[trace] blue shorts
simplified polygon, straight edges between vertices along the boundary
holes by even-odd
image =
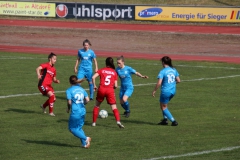
[[[164,104],[168,104],[169,101],[173,98],[175,94],[168,92],[161,92],[161,93],[159,101]]]
[[[119,96],[120,99],[122,99],[124,95],[128,96],[129,98],[132,94],[134,89],[133,88],[131,89],[120,89]]]
[[[88,82],[92,82],[92,79],[93,73],[90,69],[89,71],[79,70],[77,76],[78,79],[81,79],[86,78]]]
[[[83,115],[70,115],[69,120],[68,127],[71,132],[71,129],[77,129],[75,128],[81,129],[83,127],[85,119],[85,114]]]

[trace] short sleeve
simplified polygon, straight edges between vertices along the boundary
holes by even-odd
[[[70,89],[66,90],[66,94],[67,100],[71,100],[71,94],[69,90]]]

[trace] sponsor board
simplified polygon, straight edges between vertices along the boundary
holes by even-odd
[[[16,2],[10,1],[12,2],[6,1],[0,1],[0,15],[5,15],[24,16],[28,16],[47,17],[55,17],[55,3],[44,3],[26,2]]]
[[[135,11],[135,6],[131,5],[111,5],[105,4],[107,5],[101,4],[94,4],[66,3],[56,3],[56,17],[61,18],[68,18],[87,19],[107,20],[111,19],[112,20],[120,20],[118,19],[127,20],[134,20],[135,16],[134,15]]]
[[[191,7],[166,7],[146,6],[136,6],[135,9],[135,19],[138,20],[144,20],[165,21],[174,21],[205,22],[240,22],[240,8],[211,8]]]

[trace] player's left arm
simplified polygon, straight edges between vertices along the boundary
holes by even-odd
[[[148,76],[144,75],[140,74],[142,73],[136,72],[135,74],[140,77],[143,78],[148,78]]]
[[[176,83],[180,83],[180,81],[181,81],[179,76],[177,77],[176,78]]]
[[[71,102],[72,104],[71,100],[67,100],[67,107],[66,112],[69,113],[71,106]]]
[[[97,89],[97,88],[95,80],[99,75],[100,74],[96,73],[92,76],[92,81],[94,88],[95,92]]]
[[[159,78],[157,83],[152,93],[152,96],[155,97],[155,94],[158,89],[161,85],[162,83],[162,79]]]
[[[114,83],[114,88],[115,90],[118,86],[117,80],[115,80]]]
[[[56,77],[53,77],[53,82],[56,83],[60,83],[60,79],[59,81]]]
[[[98,70],[98,66],[97,59],[95,58],[93,59],[95,66],[95,74]]]

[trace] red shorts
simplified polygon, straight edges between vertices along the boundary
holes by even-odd
[[[97,94],[96,100],[99,102],[102,102],[106,96],[107,103],[111,105],[114,104],[116,104],[116,100],[115,93],[113,88],[109,88],[99,87]]]
[[[44,95],[45,95],[50,91],[52,91],[54,93],[53,87],[52,86],[40,85],[42,86],[38,86],[39,91]]]

